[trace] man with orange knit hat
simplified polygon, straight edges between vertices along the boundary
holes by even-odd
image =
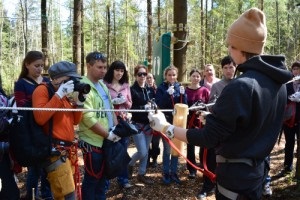
[[[156,130],[164,133],[170,138],[176,138],[193,145],[211,148],[215,148],[217,166],[216,170],[217,180],[216,200],[235,199],[261,199],[263,184],[266,174],[265,158],[269,155],[276,141],[281,127],[286,101],[286,90],[285,83],[292,79],[292,74],[285,68],[285,58],[281,56],[262,55],[267,36],[267,30],[264,12],[256,8],[251,8],[243,13],[228,29],[226,41],[230,55],[237,65],[237,70],[243,73],[228,84],[223,90],[212,109],[212,113],[206,116],[206,125],[201,129],[186,129],[173,126],[166,121],[163,112],[151,113],[148,115],[152,128]]]

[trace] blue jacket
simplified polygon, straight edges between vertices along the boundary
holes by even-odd
[[[178,103],[188,104],[187,103],[187,97],[186,93],[182,95],[180,93],[180,83],[176,82],[173,84],[174,88],[175,91],[173,95],[169,95],[169,94],[167,91],[170,86],[172,86],[168,83],[166,82],[162,82],[158,87],[156,93],[155,101],[157,105],[160,109],[173,109],[175,104]],[[172,112],[166,112],[164,113],[166,117],[166,118],[169,123],[173,123],[173,117]]]

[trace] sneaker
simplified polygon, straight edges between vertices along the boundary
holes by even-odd
[[[170,177],[171,181],[172,181],[178,184],[181,184],[181,180],[179,179],[177,174],[176,173],[172,173]]]
[[[198,193],[197,198],[201,200],[205,200],[207,196],[208,196],[214,193],[215,192],[215,188],[214,186],[211,190],[207,191],[204,189],[203,189]]]
[[[202,192],[204,193],[200,193],[197,195],[197,199],[202,200],[206,200],[207,194],[206,192]]]
[[[127,169],[128,171],[128,178],[131,179],[133,175],[133,166],[128,165]]]
[[[272,190],[270,186],[270,184],[265,184],[263,190],[263,196],[270,197],[268,196],[272,196]]]
[[[129,189],[129,188],[133,187],[133,185],[129,183],[125,183],[122,187],[125,189]]]
[[[148,185],[150,185],[154,183],[150,178],[145,176],[146,175],[139,175],[141,174],[137,175],[137,179],[138,181]]]
[[[163,174],[163,176],[162,180],[165,185],[167,185],[171,183],[170,176],[169,174]]]
[[[189,179],[195,179],[196,177],[196,173],[194,172],[190,172],[190,174],[188,176]]]

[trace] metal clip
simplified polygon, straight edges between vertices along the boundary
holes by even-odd
[[[148,102],[151,104],[151,110],[154,110],[155,113],[157,113],[158,106],[157,105],[155,102],[155,101],[154,97],[153,99]]]
[[[62,156],[60,158],[62,162],[66,162],[67,157],[66,156],[66,155]]]

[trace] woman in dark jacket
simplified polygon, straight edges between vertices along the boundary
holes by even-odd
[[[160,109],[173,109],[176,103],[182,103],[187,104],[187,99],[184,87],[180,85],[177,81],[178,69],[174,66],[170,66],[165,69],[164,74],[165,81],[157,88],[155,101]],[[170,184],[172,181],[178,184],[182,183],[181,182],[177,175],[178,161],[178,156],[171,155],[171,148],[166,140],[162,140],[163,142],[163,184]],[[172,112],[164,112],[165,116],[168,122],[172,124],[173,122],[173,116]]]
[[[137,160],[139,160],[139,166],[138,173],[137,177],[138,181],[142,182],[145,184],[151,184],[154,182],[145,176],[146,172],[147,163],[148,157],[148,152],[151,140],[152,140],[152,129],[150,128],[149,121],[147,116],[147,112],[132,112],[132,121],[140,133],[133,136],[133,139],[137,149],[137,152],[133,155],[128,167],[129,171],[129,176],[132,175],[133,167]],[[132,98],[132,109],[139,109],[143,110],[150,109],[151,105],[150,106],[150,102],[154,97],[154,92],[153,88],[147,86],[146,81],[147,72],[147,68],[142,65],[137,65],[134,70],[134,75],[136,80],[130,89]]]

